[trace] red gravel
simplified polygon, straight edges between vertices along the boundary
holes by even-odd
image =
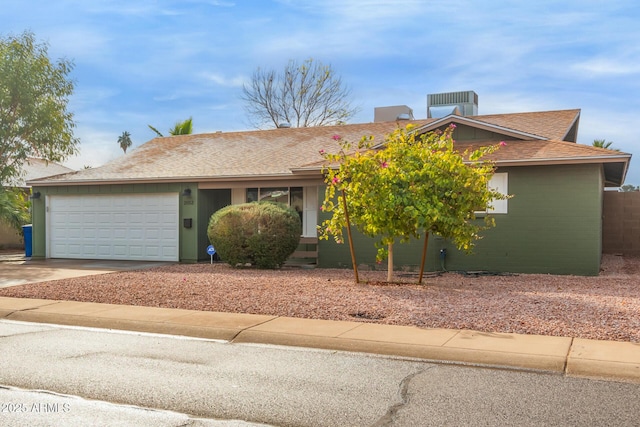
[[[360,271],[362,284],[354,284],[352,270],[287,268],[280,270],[233,269],[223,264],[185,264],[33,284],[0,289],[0,296],[50,299],[230,312],[265,314],[306,318],[361,321],[435,328],[469,329],[488,332],[506,332],[640,342],[640,258],[604,256],[603,271],[599,277],[535,275],[489,276],[474,277],[453,273],[426,277],[423,286],[416,285],[417,275],[397,275],[398,284],[385,284],[386,272]]]

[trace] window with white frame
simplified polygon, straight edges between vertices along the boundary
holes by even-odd
[[[261,201],[270,201],[282,203],[292,207],[299,213],[302,223],[303,229],[302,237],[317,237],[317,200],[318,196],[317,187],[262,187],[260,188],[246,188],[246,202]]]
[[[508,195],[508,173],[505,172],[501,173],[495,173],[490,180],[487,186],[492,190],[496,191],[504,195]],[[508,198],[503,200],[491,200],[490,204],[491,208],[489,208],[485,211],[476,211],[476,214],[488,213],[493,214],[507,214],[508,210]]]
[[[508,173],[505,172],[501,173],[495,173],[489,182],[489,188],[493,189],[503,195],[508,195]],[[508,199],[501,200],[492,200],[491,204],[492,208],[488,210],[489,213],[502,214],[506,214],[508,211]]]

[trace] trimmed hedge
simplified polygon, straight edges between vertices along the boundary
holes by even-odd
[[[231,205],[221,209],[211,216],[208,228],[208,235],[209,239],[222,259],[234,267],[250,264],[265,269],[279,268],[296,249],[300,239],[302,226],[299,214],[292,208],[281,203],[265,202],[252,202],[238,205]]]

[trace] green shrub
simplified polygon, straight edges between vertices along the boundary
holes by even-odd
[[[214,213],[210,219],[208,230],[209,239],[222,259],[232,266],[250,264],[262,268],[279,268],[297,248],[301,233],[301,221],[297,211],[283,204],[270,202],[253,202],[239,205],[228,206]]]

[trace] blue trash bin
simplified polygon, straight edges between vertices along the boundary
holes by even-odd
[[[25,256],[28,257],[32,257],[32,226],[33,225],[30,224],[22,226],[24,239],[25,249]]]

